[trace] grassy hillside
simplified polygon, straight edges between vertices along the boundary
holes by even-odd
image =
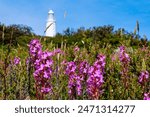
[[[76,31],[73,31],[68,28],[63,34],[57,34],[55,38],[44,37],[38,36],[32,33],[25,34],[25,32],[21,33],[15,32],[15,29],[8,31],[7,30],[8,27],[0,26],[1,31],[0,58],[0,99],[72,99],[119,99],[148,99],[150,94],[150,79],[149,75],[150,71],[150,43],[146,37],[141,37],[136,33],[130,33],[122,29],[114,30],[113,26],[94,27],[89,29],[80,28]],[[30,40],[38,38],[39,42],[33,43],[35,42]]]

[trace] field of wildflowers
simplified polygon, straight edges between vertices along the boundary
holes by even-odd
[[[44,99],[57,100],[61,99],[65,100],[72,99],[85,100],[89,99],[94,100],[143,100],[150,100],[150,48],[145,46],[136,48],[130,47],[126,41],[125,41],[117,47],[112,47],[109,43],[104,47],[99,46],[97,43],[93,44],[89,44],[88,49],[84,46],[79,48],[77,44],[69,46],[62,42],[60,47],[55,46],[52,42],[48,44],[44,41],[37,39],[32,39],[28,45],[28,48],[21,47],[13,48],[1,46],[0,51],[0,99],[6,99],[11,100],[38,99],[42,100]]]

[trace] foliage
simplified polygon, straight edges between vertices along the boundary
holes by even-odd
[[[94,27],[89,29],[81,28],[75,31],[68,29],[62,34],[58,34],[52,38],[48,37],[32,36],[32,34],[25,32],[20,32],[21,29],[15,33],[11,34],[11,28],[8,32],[1,24],[0,30],[1,32],[0,59],[0,99],[64,99],[81,99],[79,100],[88,99],[116,99],[120,100],[125,99],[149,99],[150,87],[150,79],[149,75],[150,71],[150,43],[147,38],[143,37],[142,39],[139,35],[133,33],[129,33],[123,29],[114,30],[113,26]],[[43,83],[50,83],[51,88],[50,93],[47,89],[45,94],[40,98],[37,97],[37,91],[42,91],[36,88],[36,84],[35,73],[36,69],[40,74],[38,74],[41,79],[45,69],[45,66],[41,71],[33,65],[39,64],[36,66],[42,65],[38,63],[34,64],[33,61],[28,61],[31,56],[29,53],[29,45],[28,45],[32,38],[39,38],[42,48],[43,55],[39,55],[38,54],[39,58],[48,52],[57,53],[47,58],[54,63],[50,67],[52,71],[50,75],[50,80],[44,80],[45,82],[41,80],[39,81]],[[40,59],[39,62],[44,64],[47,59]],[[94,83],[99,79],[103,82]],[[32,53],[36,52],[35,51],[33,46],[33,48]],[[102,58],[105,58],[103,62],[101,63]],[[62,50],[61,54],[57,51]],[[95,69],[90,71],[89,73],[90,69]],[[39,84],[38,88],[41,87]],[[95,89],[93,90],[93,86]]]
[[[53,71],[51,78],[51,84],[53,88],[53,93],[48,93],[50,94],[45,95],[44,99],[71,99],[68,93],[69,89],[68,88],[68,82],[69,78],[67,74],[65,74],[65,64],[62,64],[63,61],[69,62],[74,61],[72,62],[77,62],[86,60],[91,67],[96,60],[97,54],[102,54],[106,56],[106,63],[104,75],[104,81],[101,87],[101,91],[100,96],[94,99],[143,99],[144,93],[148,93],[150,89],[150,81],[149,77],[144,86],[139,81],[139,77],[144,68],[150,73],[150,58],[149,60],[150,48],[148,47],[141,47],[135,48],[126,46],[126,53],[128,53],[130,60],[127,67],[128,67],[127,73],[122,73],[126,75],[121,74],[123,64],[119,60],[118,49],[117,47],[112,50],[110,44],[106,45],[106,47],[102,47],[98,44],[94,44],[90,45],[88,49],[84,46],[80,48],[76,53],[74,49],[76,46],[72,45],[67,47],[65,43],[61,43],[60,48],[65,54],[59,54],[52,57],[54,62],[52,67]],[[3,50],[6,48],[1,48],[0,63],[1,63],[0,70],[1,79],[0,82],[1,83],[0,88],[0,95],[1,99],[4,99],[4,92],[6,93],[6,99],[26,99],[26,97],[30,97],[30,99],[36,99],[35,91],[35,82],[33,76],[34,68],[27,69],[26,60],[29,56],[28,51],[25,47],[21,47],[16,48],[12,48],[7,60],[7,65],[6,69],[4,69],[6,65],[5,60],[7,53]],[[82,86],[83,93],[82,91],[82,96],[78,96],[74,99],[89,99],[86,90],[86,82],[82,81],[83,82]],[[53,51],[57,48],[54,43],[48,45],[43,41],[43,50]],[[16,65],[12,62],[16,57],[20,57],[21,62]],[[4,91],[4,77],[6,78],[6,91]],[[127,79],[125,86],[124,83],[124,79]],[[120,42],[124,45],[126,45],[126,42]],[[87,75],[85,79],[89,78]],[[144,63],[142,62],[144,58]],[[126,72],[126,70],[123,71]]]
[[[35,35],[32,31],[32,28],[28,26],[24,25],[18,25],[20,24],[16,25],[17,24],[7,26],[3,24],[0,24],[0,43],[5,45],[11,43],[11,44],[16,46],[21,40],[23,41],[25,40],[22,40],[22,36],[27,36],[31,38],[34,34]],[[24,43],[26,43],[25,41]]]

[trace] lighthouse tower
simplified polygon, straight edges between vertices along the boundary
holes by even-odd
[[[54,13],[51,9],[48,13],[48,17],[46,25],[45,36],[54,37],[56,34],[56,22],[54,17]]]

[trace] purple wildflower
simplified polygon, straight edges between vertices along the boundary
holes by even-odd
[[[76,67],[75,62],[68,62],[67,65],[66,69],[66,73],[69,77],[69,81],[68,86],[69,91],[68,92],[71,98],[72,97],[73,98],[75,94],[76,78],[76,72],[75,74]]]
[[[28,58],[30,57],[26,58],[26,64],[28,65],[30,62],[30,58]]]
[[[79,73],[82,74],[86,75],[88,72],[89,65],[87,61],[82,61],[81,63],[80,61],[79,68]]]
[[[54,50],[54,54],[59,54],[57,53],[64,54],[64,52],[60,49],[59,48]]]
[[[106,63],[105,62],[105,56],[103,55],[98,55],[98,59],[94,62],[93,66],[90,67],[88,72],[87,87],[87,91],[90,98],[91,99],[98,99],[100,94],[102,85],[104,81],[103,77],[104,73],[104,68]]]
[[[139,82],[141,83],[145,81],[149,78],[149,72],[147,71],[142,71],[139,77]]]
[[[41,72],[41,75],[44,75],[47,71],[49,75],[49,77],[49,79],[51,75],[50,74],[53,72],[51,70],[53,69],[51,68],[53,64],[53,59],[52,61],[51,55],[47,54],[50,52],[42,52],[42,53],[39,59],[36,60],[34,64],[35,68],[35,70]]]
[[[76,69],[76,65],[75,62],[69,62],[67,63],[66,74],[70,76],[73,75],[74,75]]]
[[[74,49],[75,52],[78,52],[80,49],[77,45]]]
[[[42,52],[41,57],[40,59],[39,57],[39,59],[35,61],[34,66],[35,64],[35,68],[34,77],[37,82],[40,82],[38,83],[44,87],[46,83],[47,84],[49,79],[51,79],[52,71],[53,60],[51,59],[51,55],[49,55],[49,52]],[[49,91],[51,91],[50,89]],[[50,84],[49,85],[50,87]]]
[[[51,92],[52,88],[51,90],[51,87],[42,87],[41,90],[42,93],[46,94],[50,92]]]
[[[79,76],[76,76],[76,85],[77,95],[79,95],[80,96],[82,92],[82,82],[81,84],[82,80]]]
[[[128,87],[128,79],[127,81],[128,75],[128,68],[130,60],[130,58],[128,54],[127,54],[125,50],[125,46],[120,46],[119,49],[120,49],[119,53],[119,57],[121,64],[122,68],[121,72],[122,78],[124,84],[125,90],[124,90],[125,92]]]
[[[20,62],[20,58],[19,57],[15,57],[14,60],[14,65],[18,65]]]
[[[77,71],[78,70],[77,67],[76,63],[71,61],[72,62],[68,62],[67,65],[66,69],[66,73],[69,77],[68,87],[69,91],[68,90],[69,96],[72,98],[70,99],[74,99],[76,96],[76,95],[80,96],[82,93],[82,82],[83,78],[81,76]]]
[[[130,57],[129,56],[125,51],[125,47],[124,46],[120,46],[119,48],[120,50],[119,57],[120,61],[124,64],[128,64],[129,61],[130,63]]]
[[[150,93],[144,93],[144,100],[150,100]]]
[[[39,40],[37,39],[35,39],[31,41],[29,47],[29,51],[32,62],[34,63],[36,60],[37,59],[39,58],[42,52],[42,47]]]
[[[36,88],[37,98],[41,99],[43,98],[43,94],[48,94],[46,93],[52,92],[52,88],[50,83],[49,80],[51,79],[52,73],[52,68],[53,62],[52,57],[54,54],[54,52],[50,52],[44,51],[43,53],[42,48],[42,47],[39,40],[35,39],[31,41],[29,47],[30,47],[29,50],[31,61],[35,71],[34,71],[33,75],[36,82]],[[41,96],[40,91],[42,94]],[[40,97],[38,95],[40,94]]]
[[[66,65],[67,63],[66,59],[65,61],[64,59],[61,63],[61,65]]]

